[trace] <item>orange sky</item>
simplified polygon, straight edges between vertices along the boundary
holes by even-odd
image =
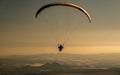
[[[22,0],[18,1],[17,0],[11,1],[3,0],[1,1],[0,2],[0,37],[0,55],[18,55],[25,54],[23,55],[29,54],[50,53],[59,53],[57,49],[57,44],[59,43],[63,43],[64,39],[66,39],[65,42],[65,47],[62,53],[75,53],[79,54],[106,53],[120,53],[120,16],[120,8],[119,10],[120,5],[120,1],[118,0],[114,0],[106,1],[102,0],[98,1],[94,0],[90,1],[80,0],[60,0],[62,1],[71,2],[80,5],[87,10],[90,14],[92,18],[92,23],[88,23],[88,21],[86,17],[79,11],[72,8],[66,7],[55,7],[47,9],[40,14],[37,19],[34,18],[35,14],[36,11],[42,6],[49,3],[60,1],[58,0],[42,0],[26,1]]]

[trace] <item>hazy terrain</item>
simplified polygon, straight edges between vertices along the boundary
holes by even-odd
[[[0,75],[120,75],[120,54],[100,54],[88,55],[70,54],[42,54],[38,55],[18,55],[12,56],[0,57]]]

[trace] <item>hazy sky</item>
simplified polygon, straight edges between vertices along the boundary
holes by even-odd
[[[78,53],[82,54],[97,53],[120,53],[120,4],[120,0],[0,0],[0,55],[10,55],[25,54],[29,54],[50,53],[59,53],[57,49],[57,44],[59,43],[63,43],[64,40],[65,42],[65,47],[62,53]],[[36,12],[40,7],[44,5],[53,2],[71,2],[75,4],[79,5],[89,12],[92,18],[92,23],[90,24],[87,19],[85,15],[79,11],[75,9],[67,7],[52,7],[44,10],[38,17],[38,19],[34,19],[36,18],[34,17]]]

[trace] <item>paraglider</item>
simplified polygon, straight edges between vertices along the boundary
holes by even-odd
[[[58,44],[58,48],[60,52],[61,52],[64,47],[61,43],[59,46]]]
[[[64,2],[57,2],[53,3],[47,4],[43,6],[39,9],[38,10],[35,15],[35,18],[37,18],[40,13],[45,9],[53,6],[66,6],[74,8],[82,12],[88,19],[89,23],[91,23],[91,18],[88,12],[80,6],[78,5],[72,4],[74,3]],[[60,51],[62,51],[63,47],[63,45],[62,44],[58,45],[59,52]]]

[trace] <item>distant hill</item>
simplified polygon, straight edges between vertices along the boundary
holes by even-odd
[[[67,65],[62,65],[56,62],[51,62],[53,63],[47,63],[42,66],[41,65],[41,69],[45,69],[56,70],[60,70],[69,69],[71,67]]]

